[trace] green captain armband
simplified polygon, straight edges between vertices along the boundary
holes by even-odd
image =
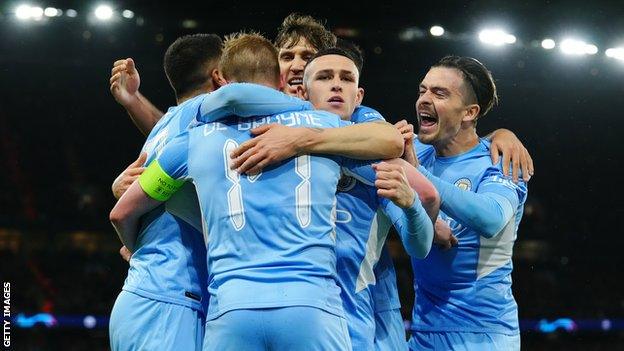
[[[147,195],[156,200],[161,201],[166,201],[184,184],[185,180],[176,180],[169,176],[162,168],[157,160],[153,160],[141,175],[138,180],[141,187],[147,194]]]

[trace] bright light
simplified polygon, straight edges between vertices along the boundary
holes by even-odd
[[[430,29],[430,34],[434,36],[441,36],[443,35],[445,31],[443,27],[439,26],[432,26]]]
[[[16,17],[21,20],[25,20],[30,18],[31,14],[31,7],[28,5],[21,5],[16,8],[15,13]]]
[[[96,8],[94,12],[96,17],[102,21],[106,21],[111,19],[113,15],[113,10],[110,6],[106,5],[101,5]]]
[[[610,48],[605,51],[605,53],[607,57],[616,59],[624,61],[624,47],[620,47],[616,48]]]
[[[42,18],[44,11],[41,7],[31,7],[30,10],[30,17],[36,20],[40,20]]]
[[[597,47],[594,45],[586,43],[580,40],[571,39],[567,39],[562,41],[560,46],[561,50],[564,54],[575,55],[583,55],[588,54],[592,55],[597,53],[598,51]]]
[[[484,43],[496,46],[501,46],[505,44],[512,44],[516,42],[516,37],[504,31],[499,29],[495,29],[491,30],[487,29],[489,30],[484,30],[479,33],[479,39]]]
[[[552,39],[547,38],[549,39],[545,39],[541,42],[541,46],[545,49],[548,50],[553,49],[556,45],[555,41]]]
[[[124,18],[131,19],[134,17],[134,12],[130,10],[124,10],[122,13],[122,15]]]
[[[589,44],[585,46],[585,52],[586,54],[595,55],[598,51],[598,47],[592,44]]]
[[[58,9],[50,7],[49,7],[44,10],[44,15],[48,17],[54,17],[58,15],[59,11]]]
[[[77,16],[77,11],[73,9],[69,9],[66,11],[66,15],[69,17],[73,17],[72,18]]]

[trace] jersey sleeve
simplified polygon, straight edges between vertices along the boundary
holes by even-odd
[[[432,246],[434,232],[433,224],[422,205],[417,195],[413,204],[408,208],[404,209],[397,206],[390,200],[383,198],[381,200],[381,205],[384,212],[393,224],[399,235],[408,254],[413,257],[421,259],[427,256]]]
[[[376,110],[372,108],[365,106],[358,106],[355,110],[351,117],[351,122],[356,123],[376,122],[380,121],[384,122],[386,121],[382,115]]]
[[[262,85],[247,83],[230,83],[209,94],[206,94],[200,106],[197,120],[204,123],[213,122],[226,117],[234,115],[241,117],[261,116],[293,111],[313,110],[314,108],[311,103],[285,94],[277,90]]]
[[[139,183],[147,195],[156,200],[166,201],[182,187],[188,175],[188,147],[189,133],[185,132],[171,140],[164,148],[158,157],[152,161],[143,173],[139,178]]]
[[[376,173],[372,166],[373,163],[380,162],[378,161],[362,160],[358,160],[344,157],[336,156],[338,162],[341,166],[341,172],[346,175],[354,178],[369,186],[373,186],[376,178]]]
[[[526,194],[526,185],[522,182],[516,184],[503,178],[501,171],[493,167],[488,170],[479,185],[477,192],[465,191],[435,176],[420,165],[419,170],[432,182],[440,194],[441,202],[440,209],[464,225],[472,228],[486,237],[490,238],[499,233],[515,213],[519,204],[524,198],[522,194]]]

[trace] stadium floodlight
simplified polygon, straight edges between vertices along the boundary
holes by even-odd
[[[44,10],[40,7],[35,6],[30,8],[30,17],[35,20],[40,20],[42,17],[44,13]]]
[[[97,19],[104,21],[107,21],[111,19],[113,15],[113,10],[110,6],[106,5],[100,5],[95,9],[94,13]]]
[[[588,44],[583,41],[574,39],[566,39],[561,42],[560,46],[562,53],[570,55],[584,55],[588,54],[592,55],[598,53],[598,48],[592,44]]]
[[[479,38],[481,42],[492,45],[497,46],[501,46],[507,44],[513,44],[517,41],[515,36],[504,31],[500,29],[484,29],[479,34]]]
[[[605,53],[607,57],[619,60],[624,61],[624,47],[618,47],[614,48],[610,48],[605,51]]]
[[[430,29],[430,34],[433,36],[442,36],[445,32],[444,28],[436,25],[437,26],[432,26]]]
[[[73,9],[69,9],[66,11],[66,15],[69,17],[73,17],[72,18],[76,17],[78,13],[77,12],[77,11]]]
[[[127,9],[122,12],[122,16],[125,18],[130,19],[134,18],[134,14],[135,15],[133,11]]]
[[[31,15],[31,7],[28,5],[21,5],[17,7],[15,11],[15,15],[18,19],[23,20],[29,19]]]
[[[587,44],[585,47],[585,53],[591,55],[595,55],[598,51],[598,47],[592,44]]]
[[[58,15],[59,11],[58,9],[51,7],[47,7],[44,11],[44,15],[47,17],[55,17]]]
[[[31,19],[36,20],[41,20],[44,13],[44,10],[40,7],[32,6],[23,4],[17,7],[15,11],[15,16],[20,20],[27,20]]]
[[[553,49],[556,45],[555,41],[552,39],[548,38],[543,40],[542,39],[541,45],[544,49],[549,50]]]

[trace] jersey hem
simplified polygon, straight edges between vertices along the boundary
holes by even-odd
[[[304,306],[317,308],[334,315],[346,319],[343,309],[339,307],[329,307],[323,302],[318,302],[300,301],[294,300],[296,301],[286,301],[267,303],[248,303],[232,304],[228,306],[220,308],[217,312],[207,313],[206,320],[213,320],[230,311],[245,309],[258,309],[279,308],[283,308],[299,306]]]
[[[520,334],[519,329],[513,331],[505,330],[495,330],[484,328],[471,328],[459,327],[455,328],[449,327],[441,328],[421,326],[415,325],[417,326],[412,325],[410,328],[410,332],[425,332],[440,333],[449,332],[482,333],[487,334],[491,333],[498,334],[509,335],[511,336]]]
[[[189,301],[168,296],[165,296],[146,291],[139,288],[131,287],[124,286],[121,290],[136,294],[142,297],[147,298],[161,302],[170,303],[190,308],[199,312],[203,315],[205,315],[204,310],[201,304]]]

